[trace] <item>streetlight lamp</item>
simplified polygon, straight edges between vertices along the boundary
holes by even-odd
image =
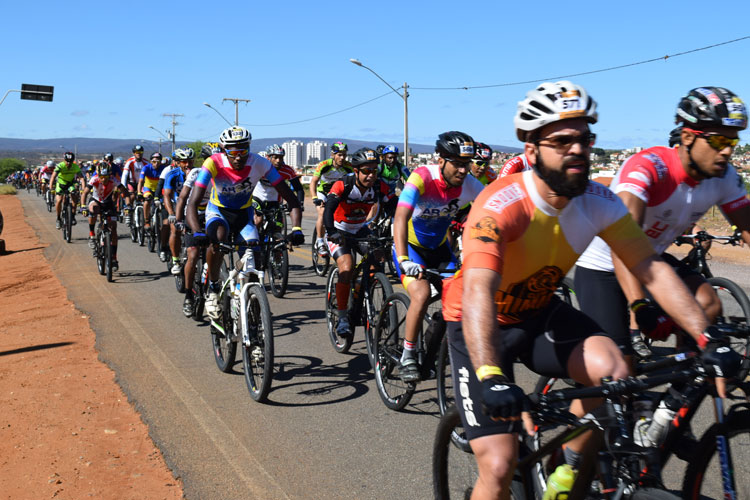
[[[404,105],[404,165],[408,167],[409,162],[408,137],[408,86],[405,81],[403,85],[403,93],[401,93],[392,86],[377,73],[357,59],[351,57],[350,62],[356,65],[364,68],[371,72],[401,98],[403,99]]]
[[[231,126],[233,124],[223,116],[217,109],[213,107],[207,102],[203,102],[203,105],[211,109],[217,113],[225,122]]]

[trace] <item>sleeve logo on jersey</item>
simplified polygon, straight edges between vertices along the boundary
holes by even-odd
[[[488,199],[483,206],[484,208],[501,214],[506,207],[524,198],[525,194],[518,183],[513,183],[499,190]]]
[[[650,183],[649,182],[649,179],[647,175],[641,172],[637,171],[633,171],[628,174],[627,178],[642,182],[646,184]]]
[[[470,237],[488,243],[494,242],[499,244],[502,240],[502,237],[495,221],[492,217],[487,216],[480,219],[475,226],[470,229]]]
[[[653,153],[648,153],[643,156],[652,163],[657,173],[658,181],[665,177],[668,171],[667,167],[662,159],[657,155]]]

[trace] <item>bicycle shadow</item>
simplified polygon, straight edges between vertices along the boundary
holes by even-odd
[[[74,342],[68,341],[64,341],[66,342],[61,342],[35,345],[4,351],[0,351],[0,356],[3,356],[16,354],[29,352],[46,349],[56,348],[74,344]]]
[[[4,253],[4,255],[8,255],[18,253],[37,250],[43,250],[47,248],[47,246],[38,246],[36,247],[28,248],[17,250],[10,250],[6,249]]]
[[[124,284],[156,281],[170,274],[165,271],[156,273],[145,270],[137,270],[135,271],[118,271],[113,279],[113,283]]]
[[[303,325],[312,321],[325,318],[325,311],[321,310],[316,310],[312,311],[297,311],[273,316],[274,334],[275,338],[291,335],[301,331]],[[278,332],[283,330],[283,334]]]

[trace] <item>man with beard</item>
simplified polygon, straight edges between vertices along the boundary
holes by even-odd
[[[622,378],[628,375],[628,366],[614,341],[591,319],[555,296],[556,286],[596,235],[607,242],[651,293],[689,334],[705,347],[704,360],[732,374],[740,365],[740,356],[731,349],[719,349],[711,334],[704,312],[670,266],[657,257],[647,238],[631,217],[622,201],[605,187],[588,181],[589,153],[595,138],[588,127],[597,121],[596,105],[583,88],[566,81],[542,84],[519,103],[514,122],[519,139],[524,141],[524,151],[534,169],[502,178],[487,186],[473,203],[463,234],[463,267],[451,282],[444,284],[443,306],[451,357],[452,379],[459,388],[454,395],[464,428],[477,461],[479,474],[471,498],[507,498],[517,457],[520,416],[525,394],[513,381],[513,363],[517,357],[535,372],[554,377],[571,378],[587,386],[598,385],[603,377]],[[589,433],[568,442],[564,452],[566,464],[577,470]],[[574,401],[570,410],[580,417],[594,408],[598,401]]]
[[[712,322],[721,311],[721,302],[713,289],[700,274],[680,264],[678,260],[665,252],[677,236],[690,229],[712,205],[718,205],[731,224],[741,228],[744,242],[750,242],[750,205],[742,179],[729,161],[738,140],[738,133],[747,127],[747,113],[743,101],[729,90],[719,87],[700,87],[692,90],[679,102],[676,113],[676,123],[680,124],[679,136],[676,147],[654,147],[644,150],[628,159],[619,170],[610,187],[624,202],[634,219],[643,229],[656,253],[673,266]],[[576,266],[575,291],[581,308],[620,343],[632,344],[639,356],[646,357],[651,354],[641,338],[641,332],[655,340],[665,340],[672,332],[674,323],[650,300],[636,279],[626,269],[615,278],[618,259],[613,259],[606,243],[597,238],[580,258]],[[631,310],[628,321],[628,303]]]

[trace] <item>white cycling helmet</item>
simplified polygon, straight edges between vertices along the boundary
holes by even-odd
[[[55,162],[53,160],[49,160],[46,162],[46,166],[49,167],[53,167],[55,166]]]
[[[175,150],[173,154],[173,159],[176,161],[185,161],[192,160],[195,156],[193,149],[189,148],[181,148]]]
[[[219,140],[223,147],[232,146],[240,146],[245,145],[249,146],[252,137],[249,131],[242,127],[235,126],[228,128],[221,133]]]
[[[273,155],[285,156],[285,151],[282,147],[277,144],[274,144],[267,147],[266,152],[267,156]]]
[[[590,123],[596,123],[598,119],[596,108],[596,102],[589,96],[584,88],[569,81],[559,81],[554,83],[546,82],[535,89],[527,92],[526,98],[518,103],[517,110],[514,120],[517,136],[522,141],[527,141],[528,133],[551,123],[562,120],[576,118],[584,118]]]

